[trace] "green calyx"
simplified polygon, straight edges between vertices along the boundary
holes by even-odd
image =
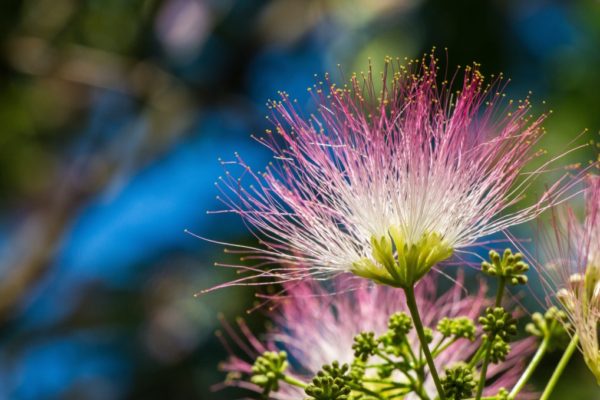
[[[371,240],[373,259],[364,258],[354,263],[352,273],[372,280],[379,283],[402,288],[411,287],[438,263],[447,259],[453,254],[453,249],[443,238],[440,234],[435,232],[423,234],[420,239],[413,243],[409,243],[407,238],[397,226],[391,226],[387,235],[379,237],[373,236]]]
[[[495,277],[505,278],[507,283],[514,285],[525,284],[527,283],[527,278],[526,273],[529,269],[529,266],[523,260],[523,255],[520,253],[512,253],[511,249],[506,249],[501,258],[501,255],[492,249],[489,253],[490,262],[485,261],[481,263],[482,272],[488,275]]]

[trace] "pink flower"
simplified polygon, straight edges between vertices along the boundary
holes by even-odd
[[[327,77],[312,89],[315,111],[305,116],[287,94],[281,92],[281,100],[269,102],[274,130],[257,140],[273,152],[274,160],[263,172],[253,172],[239,154],[234,161],[224,162],[226,173],[218,183],[227,212],[239,214],[259,241],[260,247],[229,245],[257,264],[249,266],[232,266],[246,273],[242,278],[217,287],[238,284],[259,284],[297,280],[310,276],[320,279],[341,273],[349,272],[394,286],[412,285],[434,265],[477,242],[481,238],[533,218],[550,205],[564,199],[567,189],[559,179],[536,204],[500,214],[508,208],[519,204],[531,182],[546,169],[547,164],[525,174],[521,171],[529,161],[539,155],[533,148],[544,132],[540,125],[545,116],[531,119],[529,99],[516,102],[504,98],[502,76],[487,85],[476,64],[465,68],[459,92],[451,90],[457,75],[449,81],[439,76],[437,61],[432,54],[429,59],[410,61],[406,67],[388,58],[380,80],[375,79],[371,70],[365,75],[352,75],[348,83],[338,86]],[[242,168],[241,179],[229,172],[233,168]]]
[[[549,291],[550,299],[561,304],[568,314],[574,331],[578,334],[580,347],[586,363],[600,384],[600,350],[598,326],[600,322],[600,176],[590,176],[587,182],[585,216],[582,220],[578,217],[573,209],[566,206],[554,210],[551,228],[542,239],[546,248],[546,261],[544,266],[539,268]]]
[[[227,334],[245,353],[245,357],[238,357],[223,337],[231,356],[221,367],[231,375],[226,384],[243,387],[258,392],[262,390],[240,377],[250,373],[253,359],[263,352],[285,350],[293,360],[290,375],[307,381],[324,366],[336,360],[343,363],[351,363],[353,355],[352,347],[354,336],[363,331],[371,331],[378,335],[385,333],[390,315],[399,311],[407,312],[404,296],[400,290],[380,285],[347,285],[339,278],[334,281],[336,294],[330,295],[318,282],[311,280],[286,285],[290,297],[282,299],[272,315],[275,326],[268,331],[264,341],[253,335],[242,320],[238,320],[241,336],[229,325],[224,323]],[[461,280],[440,296],[435,278],[428,276],[416,286],[416,297],[422,311],[423,323],[433,329],[443,317],[452,318],[462,316],[475,319],[494,302],[486,297],[486,288],[483,284],[475,295],[466,295],[461,287]],[[500,387],[511,387],[523,371],[524,362],[536,349],[532,338],[515,342],[505,362],[489,366],[487,378],[494,381],[486,389],[484,394],[495,394]],[[466,339],[459,339],[436,358],[438,368],[448,367],[457,362],[468,360],[478,349],[478,340],[472,342]],[[301,389],[282,383],[280,391],[271,395],[275,399],[288,400],[303,398]],[[436,393],[433,380],[427,375],[425,385],[426,390],[433,399]],[[414,349],[420,348],[414,329],[409,337]],[[441,334],[434,330],[434,344],[440,340]],[[475,337],[480,338],[482,333],[478,331]],[[528,398],[529,394],[522,394],[523,398]]]

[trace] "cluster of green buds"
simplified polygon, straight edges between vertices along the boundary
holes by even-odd
[[[423,384],[414,379],[415,376],[425,376],[426,363],[421,352],[416,351],[409,337],[414,327],[412,319],[405,312],[396,312],[389,317],[387,329],[383,334],[377,335],[372,332],[362,332],[355,336],[352,347],[354,358],[350,365],[336,362],[325,366],[306,384],[286,374],[288,363],[286,352],[266,352],[257,358],[252,368],[251,382],[262,388],[266,397],[278,390],[283,382],[301,387],[309,400],[371,400],[382,399],[375,394],[382,389],[387,396],[402,397],[412,392],[417,393],[419,398],[427,398]],[[424,329],[428,344],[436,337],[435,357],[439,356],[452,344],[461,339],[474,340],[476,332],[474,321],[466,317],[442,319],[434,329],[428,327]],[[447,370],[445,381],[449,399],[473,391],[474,381],[471,371],[466,367],[455,366]],[[407,381],[397,382],[395,378],[402,375],[412,377]]]
[[[397,357],[405,353],[404,348],[408,343],[407,336],[413,327],[411,318],[405,312],[398,312],[391,315],[388,321],[388,330],[377,340],[383,347],[384,352],[392,354]]]
[[[396,342],[404,340],[412,328],[413,326],[411,318],[406,313],[402,312],[397,312],[390,316],[388,323],[388,327],[387,336]]]
[[[364,362],[371,356],[374,355],[378,345],[378,341],[375,337],[374,332],[362,332],[354,338],[354,342],[352,348],[354,351],[354,356]]]
[[[427,373],[424,350],[413,347],[412,330],[418,331],[419,327],[406,312],[396,312],[389,317],[386,331],[380,335],[368,331],[360,333],[354,337],[352,348],[354,358],[350,364],[342,364],[336,361],[324,366],[309,383],[305,383],[287,375],[288,360],[285,352],[267,352],[257,358],[252,368],[251,382],[262,388],[265,396],[279,389],[281,381],[303,389],[309,400],[378,400],[390,398],[402,398],[411,393],[422,399],[429,399],[423,380]],[[500,281],[495,306],[487,307],[478,320],[483,334],[478,335],[475,321],[465,316],[443,318],[437,322],[435,329],[421,325],[421,340],[430,345],[431,357],[436,358],[459,340],[480,341],[477,352],[472,354],[470,359],[445,366],[445,372],[440,380],[440,396],[446,400],[481,399],[488,365],[504,361],[511,349],[510,341],[517,333],[517,320],[501,306],[506,284],[519,285],[527,283],[526,273],[529,269],[521,254],[506,249],[501,257],[496,251],[490,251],[490,261],[482,263],[482,271]],[[423,239],[419,249],[431,251],[420,256],[410,253],[417,248],[405,247],[399,248],[401,236],[397,230],[391,229],[390,236],[373,241],[373,256],[387,271],[388,277],[407,279],[412,282],[420,275],[408,275],[401,271],[408,257],[417,265],[426,266],[428,257],[447,256],[434,235]],[[535,312],[525,330],[530,334],[543,339],[542,352],[563,346],[567,342],[569,325],[566,313],[553,307],[543,314]],[[498,400],[513,400],[528,378],[528,374],[526,379],[521,379],[511,392],[502,388],[491,398]],[[529,375],[541,358],[536,356],[528,370]],[[400,375],[406,379],[397,380]]]
[[[277,352],[269,352],[264,353],[258,357],[252,367],[252,373],[251,382],[262,388],[265,395],[268,395],[270,392],[279,390],[279,381],[283,378],[288,366],[287,355],[285,351]]]
[[[532,315],[532,321],[526,325],[526,331],[533,336],[539,337],[540,339],[548,338],[548,350],[551,351],[557,348],[563,348],[569,340],[569,336],[567,330],[570,325],[568,321],[567,315],[564,311],[560,310],[555,307],[550,307],[543,316],[541,313],[537,312]]]
[[[305,390],[305,393],[313,399],[318,400],[348,400],[352,390],[350,386],[352,379],[350,373],[350,367],[346,364],[340,365],[336,360],[330,365],[325,365],[317,374]]]
[[[463,338],[473,341],[475,340],[476,327],[472,320],[466,317],[448,318],[445,317],[439,321],[436,329],[446,337]]]
[[[456,400],[465,399],[471,397],[477,384],[476,380],[474,377],[472,369],[464,364],[459,364],[445,370],[445,376],[442,380],[442,386],[447,400]]]
[[[393,381],[394,371],[406,376],[417,376],[424,373],[425,364],[422,355],[415,354],[408,336],[414,328],[412,318],[403,312],[396,312],[389,317],[388,328],[383,334],[378,336],[371,332],[362,332],[355,336],[353,344],[354,360],[349,369],[337,364],[323,369],[306,391],[311,399],[320,399],[327,395],[346,396],[347,388],[352,387],[348,399],[380,399],[370,395],[370,388],[376,387],[385,388],[387,395],[402,396],[414,391],[420,393],[419,397],[424,396],[423,387],[415,381],[402,384]],[[424,326],[426,341],[432,344],[434,337],[438,337],[434,353],[436,357],[459,339],[475,340],[476,332],[475,322],[467,317],[462,316],[454,318],[443,318],[434,329]],[[474,385],[471,372],[467,375],[467,368],[454,367],[448,370],[446,381],[449,393],[465,393],[472,390]],[[370,371],[367,380],[365,374],[366,370]]]
[[[501,257],[499,253],[493,250],[492,249],[489,253],[490,262],[485,261],[481,263],[482,270],[484,273],[494,277],[504,278],[509,283],[513,285],[526,284],[528,280],[526,275],[525,275],[529,268],[528,264],[523,261],[523,255],[520,253],[513,253],[510,249],[506,249]]]
[[[509,338],[517,334],[517,322],[503,307],[488,307],[485,312],[484,316],[479,318],[479,322],[482,326],[483,330],[486,334],[484,335],[483,340],[491,342],[490,350],[490,358],[493,363],[498,363],[504,361],[510,350]]]

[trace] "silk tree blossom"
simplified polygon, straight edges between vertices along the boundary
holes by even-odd
[[[546,114],[532,118],[529,99],[516,102],[506,99],[502,91],[505,85],[501,75],[487,84],[476,63],[465,68],[461,84],[458,72],[449,82],[441,76],[433,54],[428,58],[410,61],[405,66],[388,58],[380,78],[376,79],[370,67],[367,74],[352,75],[347,84],[338,87],[329,77],[312,88],[315,111],[308,115],[302,114],[296,102],[283,92],[280,100],[268,103],[272,113],[269,118],[274,127],[258,140],[273,152],[274,158],[264,172],[254,172],[238,154],[234,161],[224,162],[226,173],[217,183],[227,212],[239,214],[259,241],[260,248],[230,245],[245,255],[242,260],[254,260],[257,264],[249,266],[228,265],[249,273],[240,279],[220,286],[295,280],[311,275],[319,279],[346,272],[398,287],[411,286],[436,264],[469,247],[482,238],[533,218],[553,203],[565,199],[568,187],[559,180],[534,204],[524,207],[521,202],[532,181],[547,169],[548,163],[526,174],[523,170],[528,162],[544,152],[533,149],[544,132],[541,123]],[[237,178],[232,170],[241,167],[242,177]]]
[[[571,324],[579,338],[580,349],[588,366],[600,383],[600,351],[598,326],[600,322],[600,177],[593,176],[587,180],[585,218],[579,219],[573,209],[565,206],[554,210],[552,224],[549,234],[543,238],[547,253],[548,262],[541,269],[551,297],[562,305],[569,315]]]
[[[391,287],[380,285],[364,285],[347,290],[348,286],[339,277],[334,282],[337,294],[330,294],[316,281],[308,279],[302,282],[286,284],[289,296],[279,303],[272,316],[274,325],[268,332],[264,340],[259,340],[248,328],[242,320],[238,320],[241,335],[231,326],[224,322],[227,335],[246,355],[238,356],[225,336],[221,336],[231,356],[220,367],[230,375],[225,385],[242,387],[259,393],[263,390],[243,378],[251,373],[252,363],[255,358],[266,351],[286,351],[292,359],[290,376],[307,381],[324,366],[336,360],[342,363],[351,363],[353,354],[351,350],[354,338],[359,332],[370,331],[378,335],[387,331],[389,316],[398,311],[407,312],[404,295]],[[467,317],[475,320],[493,301],[486,297],[486,289],[483,284],[474,295],[466,295],[459,282],[446,292],[439,296],[435,277],[427,276],[416,287],[416,298],[424,311],[422,317],[424,324],[434,328],[442,318]],[[535,339],[531,338],[514,342],[512,351],[504,362],[490,366],[486,376],[490,382],[483,394],[493,395],[502,387],[508,388],[515,384],[524,369],[524,363],[535,349]],[[468,359],[478,350],[478,342],[460,338],[436,358],[438,369]],[[302,390],[297,387],[282,383],[278,392],[272,393],[270,398],[281,400],[293,400],[304,398]],[[428,372],[424,380],[426,393],[433,399],[436,395],[436,388]],[[413,329],[408,338],[414,349],[419,347],[418,339]],[[531,392],[521,392],[519,399],[535,398]],[[442,335],[434,330],[433,343],[437,342]],[[405,399],[419,398],[410,393]],[[482,332],[478,331],[475,336],[480,340]]]

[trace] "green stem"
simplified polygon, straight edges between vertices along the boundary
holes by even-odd
[[[493,339],[488,341],[485,352],[485,357],[481,369],[477,392],[476,396],[476,400],[481,400],[482,395],[485,384],[487,373],[487,369],[489,361],[491,354],[491,347],[493,343]]]
[[[496,298],[495,307],[500,307],[506,284],[506,278],[502,277],[500,279],[499,286],[497,290],[497,294]]]
[[[375,354],[388,363],[389,365],[396,366],[398,363],[393,360],[386,355],[382,350],[378,349],[376,349]]]
[[[481,357],[481,353],[484,351],[487,341],[484,341],[478,349],[477,351],[472,357],[467,366],[469,369],[473,369],[474,367]]]
[[[416,369],[417,367],[420,363],[413,351],[408,341],[405,341],[403,348],[404,351],[405,349],[405,355],[408,356],[411,360]]]
[[[438,341],[438,342],[431,350],[432,354],[434,354],[434,359],[435,357],[435,353],[444,343],[449,337],[447,336],[442,336]]]
[[[485,350],[485,355],[483,363],[481,369],[477,392],[476,395],[476,400],[481,400],[486,379],[487,375],[487,370],[490,359],[491,353],[491,348],[493,344],[494,338],[493,336],[490,336]],[[501,277],[499,282],[499,286],[497,290],[497,294],[495,303],[495,307],[500,307],[505,288],[506,282],[506,277]]]
[[[509,394],[508,399],[515,399],[516,396],[528,381],[533,373],[537,367],[548,349],[548,345],[550,341],[550,336],[546,335],[542,341],[539,348],[530,362],[527,368],[516,384],[512,390]]]
[[[350,386],[353,390],[358,391],[376,398],[381,400],[385,399],[378,393],[366,388],[365,387],[353,384],[350,384]]]
[[[309,386],[306,383],[299,380],[288,375],[283,375],[282,380],[287,383],[294,386],[304,389],[305,389]]]
[[[576,333],[572,338],[567,348],[549,381],[545,389],[540,398],[540,400],[547,400],[552,392],[561,375],[578,345],[578,336]]]
[[[429,397],[425,391],[424,387],[425,379],[425,370],[424,366],[425,364],[416,360],[413,354],[413,358],[415,359],[414,369],[416,373],[417,377],[416,382],[413,378],[409,378],[413,384],[414,392],[423,400],[429,400]],[[410,350],[410,346],[406,346],[409,348]],[[411,374],[406,374],[409,376]]]
[[[417,373],[419,380],[414,386],[416,394],[423,400],[428,400],[430,399],[424,388],[425,380],[425,375],[424,368],[422,365],[418,371],[417,369]]]
[[[419,313],[414,292],[414,287],[410,286],[404,288],[407,304],[409,310],[424,354],[433,380],[435,384],[440,400],[445,400],[445,396],[437,370],[426,340],[424,329]]]
[[[433,356],[436,357],[452,345],[457,341],[457,339],[453,339],[451,340],[442,346],[439,346],[435,348],[432,352]]]
[[[380,379],[374,379],[365,378],[361,380],[364,383],[372,383],[389,386],[393,388],[400,388],[405,389],[410,387],[410,385],[403,383],[396,382],[392,381],[388,381]]]
[[[483,397],[479,400],[498,400],[500,399],[496,396],[486,396],[484,397]],[[468,398],[470,399],[465,399],[468,400],[475,400],[475,398]]]

